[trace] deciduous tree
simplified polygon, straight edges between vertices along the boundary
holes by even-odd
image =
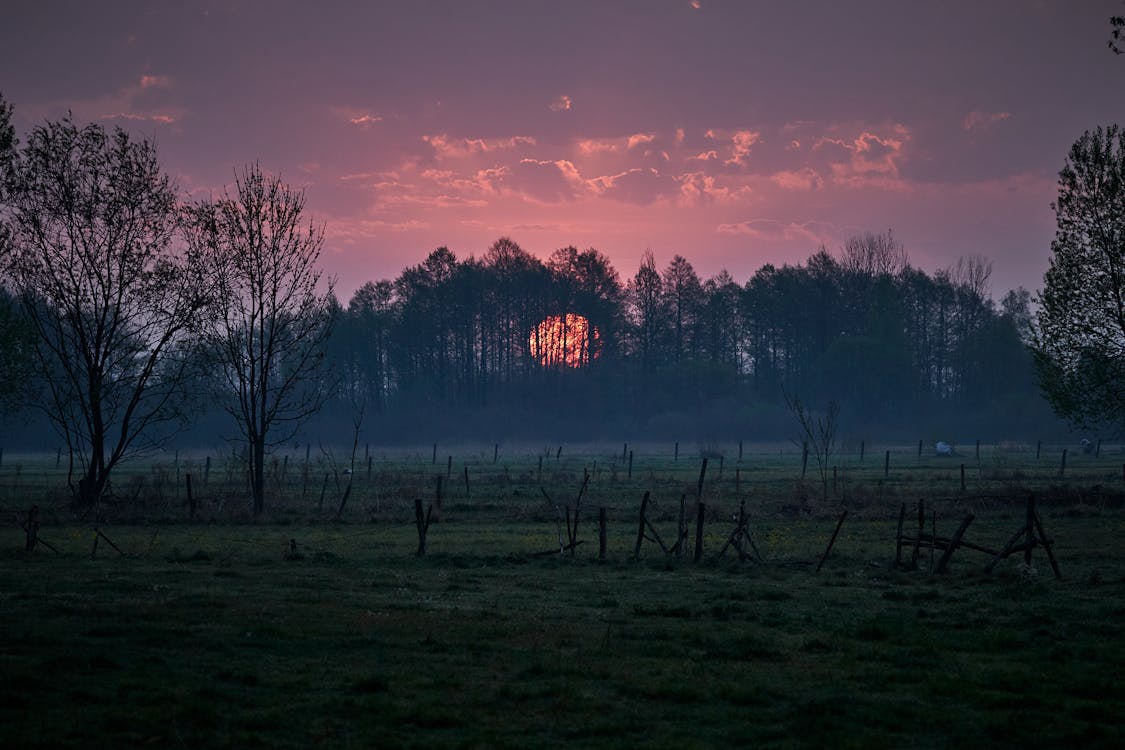
[[[1043,391],[1057,413],[1079,425],[1109,423],[1119,427],[1125,423],[1125,133],[1117,124],[1087,132],[1074,143],[1058,180],[1058,198],[1054,205],[1057,227],[1048,269],[1041,294],[1033,345]]]
[[[34,334],[34,361],[46,390],[40,404],[70,449],[72,479],[77,461],[80,477],[72,489],[78,505],[88,509],[106,493],[113,468],[132,453],[158,445],[184,422],[189,335],[211,292],[195,256],[176,252],[177,206],[175,189],[158,165],[155,149],[147,140],[135,140],[119,129],[110,134],[98,125],[77,126],[69,117],[35,128],[5,166],[3,213],[11,234],[8,269],[10,281]]]
[[[224,192],[222,199],[195,204],[189,211],[193,246],[208,254],[215,271],[218,300],[201,332],[223,377],[228,410],[246,443],[254,514],[259,514],[264,507],[266,454],[274,447],[291,439],[301,424],[319,409],[329,388],[322,380],[325,342],[329,333],[331,282],[323,283],[319,262],[324,229],[305,221],[305,195],[252,165],[237,175],[233,192]]]

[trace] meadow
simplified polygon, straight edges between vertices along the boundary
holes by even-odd
[[[79,521],[66,505],[65,456],[7,454],[0,466],[0,504],[8,520],[0,534],[0,740],[5,746],[530,747],[563,742],[582,747],[852,746],[979,747],[1050,744],[1120,747],[1125,721],[1125,642],[1119,625],[1125,612],[1121,448],[1102,445],[1098,456],[1072,453],[1060,478],[1061,446],[983,446],[949,459],[907,446],[843,450],[825,501],[812,457],[802,482],[800,450],[786,445],[721,445],[644,446],[499,446],[360,448],[351,473],[351,449],[313,453],[298,448],[280,456],[264,518],[250,519],[243,481],[228,454],[200,452],[151,457],[121,476],[99,514]],[[1003,560],[987,574],[988,555],[960,548],[945,575],[933,573],[928,549],[910,570],[893,566],[898,512],[924,498],[940,536],[948,536],[968,511],[977,516],[965,538],[995,548],[1024,523],[1025,498],[1033,492],[1064,577],[1056,580],[1041,550]],[[693,513],[702,455],[709,459],[701,496],[707,507],[701,562],[665,554],[650,540],[634,558],[640,496],[652,492],[649,517],[666,541],[674,538],[681,495]],[[718,555],[743,501],[760,560]],[[443,510],[428,532],[426,556],[418,557],[413,500],[433,503],[442,476]],[[572,507],[588,471],[573,554],[558,552],[566,505]],[[42,546],[27,554],[22,523],[32,502],[40,505]],[[843,507],[850,512],[822,569],[815,570]],[[597,508],[607,514],[607,553],[599,560]],[[193,476],[193,510],[185,498],[188,473]]]

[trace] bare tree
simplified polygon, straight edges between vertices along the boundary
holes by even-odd
[[[161,172],[152,143],[133,140],[120,128],[110,135],[98,125],[79,127],[68,118],[34,128],[25,147],[12,155],[5,166],[3,213],[10,232],[8,275],[34,333],[34,359],[46,392],[38,402],[69,447],[71,487],[78,507],[89,510],[107,491],[112,470],[129,455],[158,445],[184,423],[189,370],[188,335],[207,301],[211,285],[201,279],[202,266],[191,253],[177,254],[172,247],[178,229],[176,195],[168,177]],[[75,460],[82,476],[73,484]]]
[[[319,409],[329,388],[322,383],[324,347],[329,331],[331,282],[324,284],[318,264],[324,228],[304,223],[305,196],[254,165],[237,174],[233,195],[226,191],[221,199],[197,204],[189,210],[194,245],[209,254],[216,270],[219,302],[202,332],[222,377],[229,401],[226,407],[247,444],[254,515],[264,508],[266,452],[292,438],[302,423]]]
[[[801,428],[802,440],[798,445],[802,447],[807,446],[811,448],[816,460],[821,481],[823,498],[827,501],[828,491],[829,459],[835,447],[839,408],[835,401],[829,401],[823,415],[817,415],[807,408],[797,395],[790,397],[787,393],[784,398],[790,410]]]
[[[895,238],[892,231],[888,230],[886,234],[876,234],[869,232],[849,237],[842,248],[840,264],[844,270],[870,277],[875,277],[884,275],[897,276],[907,265],[908,256],[903,244]]]

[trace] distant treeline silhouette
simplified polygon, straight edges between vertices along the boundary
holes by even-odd
[[[797,394],[810,405],[835,401],[841,404],[844,433],[871,430],[914,437],[970,429],[999,437],[1057,425],[1038,393],[1032,361],[1023,341],[1030,327],[1030,294],[1023,288],[1007,293],[997,306],[988,295],[989,262],[979,257],[963,259],[949,269],[930,274],[909,265],[904,247],[889,233],[855,235],[834,256],[822,247],[802,265],[763,266],[742,286],[725,271],[703,281],[686,258],[676,254],[662,271],[648,252],[635,274],[624,283],[607,257],[594,249],[559,248],[544,263],[508,238],[500,238],[479,258],[460,259],[443,246],[393,279],[365,283],[344,308],[337,303],[328,354],[340,379],[328,415],[365,410],[372,430],[405,436],[537,434],[543,432],[590,436],[621,431],[650,436],[782,436],[791,425],[783,394]],[[545,366],[535,337],[542,320],[578,314],[589,320],[588,357],[579,368],[562,363]]]

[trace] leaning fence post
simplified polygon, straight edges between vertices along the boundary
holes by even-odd
[[[646,519],[646,512],[650,497],[650,494],[647,490],[644,495],[640,506],[638,532],[634,553],[634,557],[639,557],[641,548],[644,538],[644,534]]]
[[[1062,452],[1061,461],[1058,475],[1059,479],[1064,477],[1066,466],[1067,450],[1065,447]]]
[[[847,509],[844,509],[840,517],[833,533],[824,552],[821,557],[816,569],[818,573],[827,558],[833,547],[841,527],[848,513]]]

